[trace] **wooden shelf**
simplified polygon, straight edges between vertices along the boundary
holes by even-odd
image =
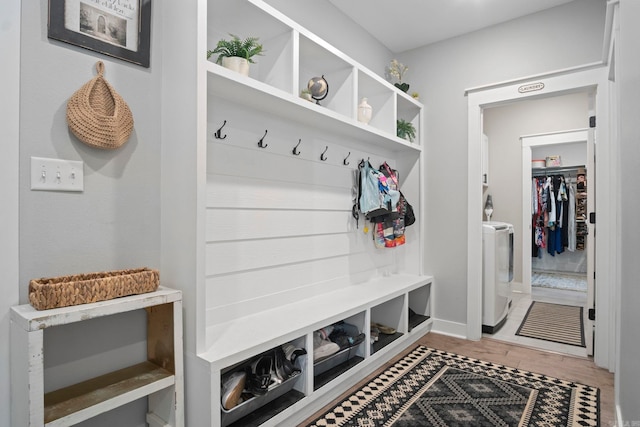
[[[46,310],[37,310],[28,304],[17,306],[11,308],[11,321],[18,323],[25,331],[36,331],[50,327],[73,323],[86,320],[134,310],[157,305],[179,301],[181,297],[181,291],[160,287],[156,291],[147,293],[123,297],[95,303],[78,305]]]
[[[182,317],[182,295],[180,291],[161,287],[157,291],[88,304],[38,311],[28,304],[11,308],[11,327],[12,341],[11,370],[12,398],[16,403],[12,411],[12,427],[71,426],[141,398],[148,397],[148,419],[151,425],[169,427],[182,427],[184,423],[183,396]],[[147,360],[140,363],[70,385],[44,394],[45,375],[44,362],[45,355],[44,329],[144,308],[147,314]]]
[[[150,362],[144,362],[139,364],[100,376],[44,395],[44,418],[46,426],[61,425],[71,425],[88,419],[99,413],[107,411],[173,385],[176,377],[170,372]]]

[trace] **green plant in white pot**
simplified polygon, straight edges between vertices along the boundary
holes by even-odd
[[[249,37],[242,39],[236,35],[230,33],[231,39],[229,40],[223,39],[218,42],[216,47],[212,50],[207,50],[207,60],[213,55],[218,55],[216,63],[240,73],[246,76],[249,74],[249,64],[254,63],[253,56],[262,55],[263,50],[263,46],[258,42],[259,38],[255,37]]]
[[[397,136],[404,139],[408,140],[411,142],[413,142],[416,136],[416,130],[413,124],[403,119],[397,119]]]

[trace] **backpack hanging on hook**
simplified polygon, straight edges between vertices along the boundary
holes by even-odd
[[[368,160],[363,159],[359,164],[356,176],[358,183],[358,195],[355,202],[359,211],[368,219],[375,223],[375,218],[391,213],[391,204],[385,202],[385,193],[381,191],[380,182],[381,173],[373,168]]]

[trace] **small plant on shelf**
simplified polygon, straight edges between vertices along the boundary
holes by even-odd
[[[387,79],[391,82],[399,89],[406,93],[409,88],[409,84],[402,81],[404,75],[408,70],[408,66],[406,66],[394,58],[387,67],[386,72]]]
[[[406,121],[403,119],[397,119],[397,136],[404,139],[408,140],[411,142],[413,142],[416,136],[416,131],[414,125],[410,122]]]
[[[312,95],[310,90],[305,88],[306,89],[302,89],[300,93],[300,98],[304,99],[308,101],[313,102]]]
[[[263,49],[262,44],[258,43],[259,38],[255,37],[248,37],[243,40],[236,35],[230,34],[232,38],[231,40],[227,40],[223,39],[218,42],[216,48],[207,52],[207,60],[214,54],[219,54],[216,63],[221,64],[224,57],[238,57],[246,59],[249,63],[254,63],[253,56],[262,55]]]
[[[216,63],[239,72],[248,76],[249,63],[255,63],[253,56],[263,55],[263,45],[259,43],[259,38],[255,37],[248,37],[242,40],[238,35],[230,34],[231,38],[230,40],[223,39],[219,41],[214,49],[207,51],[207,59],[214,55],[218,55]]]

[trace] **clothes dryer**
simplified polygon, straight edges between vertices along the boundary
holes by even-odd
[[[496,221],[485,221],[483,225],[483,303],[482,332],[492,334],[498,331],[506,321],[511,304],[511,283],[513,279],[513,240],[514,232],[512,224]]]

